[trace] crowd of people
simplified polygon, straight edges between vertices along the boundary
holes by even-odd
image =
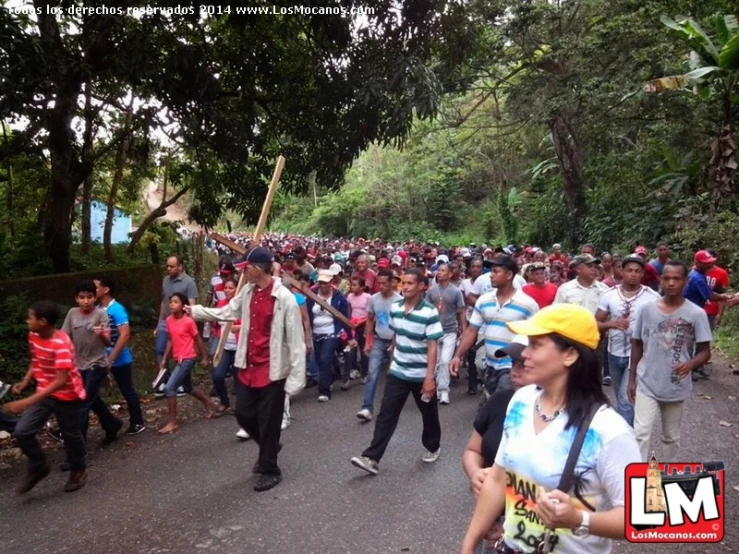
[[[159,433],[178,430],[177,396],[190,393],[204,405],[206,418],[233,412],[238,423],[237,437],[259,444],[254,490],[267,491],[283,480],[278,461],[281,433],[290,425],[290,398],[315,386],[317,402],[330,403],[336,384],[342,391],[363,384],[362,403],[356,415],[362,422],[376,421],[369,447],[349,461],[355,467],[375,476],[410,394],[422,416],[422,461],[434,463],[441,454],[442,434],[438,407],[450,404],[450,388],[465,371],[468,395],[484,394],[462,462],[477,502],[461,551],[468,554],[481,547],[490,552],[610,552],[612,539],[623,538],[624,466],[652,457],[654,420],[662,419],[661,462],[677,461],[683,407],[696,379],[710,377],[711,336],[725,309],[739,304],[739,296],[728,294],[729,281],[711,249],[695,252],[690,266],[672,259],[668,245],[657,244],[653,259],[641,244],[625,255],[597,253],[591,244],[570,255],[555,243],[548,252],[536,247],[470,245],[447,250],[431,244],[389,243],[378,240],[332,240],[270,234],[254,245],[246,235],[228,235],[247,252],[243,256],[214,241],[209,244],[220,260],[202,303],[196,285],[177,256],[168,258],[154,346],[161,370],[153,385],[156,394],[167,397],[169,418]],[[131,375],[130,331],[125,310],[115,299],[115,282],[105,276],[77,285],[75,307],[66,316],[61,329],[55,328],[62,315],[54,303],[42,300],[29,307],[28,322],[31,363],[26,377],[11,389],[18,395],[35,380],[36,393],[3,405],[5,414],[20,414],[13,433],[28,460],[28,471],[17,492],[26,493],[50,472],[36,436],[53,413],[66,450],[67,491],[79,490],[86,482],[85,453],[89,413],[94,410],[109,442],[122,430],[123,422],[112,415],[98,393],[108,371],[114,375],[131,414],[127,434],[136,435],[146,429]],[[194,387],[191,373],[198,360],[211,371],[213,388],[210,395]],[[379,408],[375,412],[375,397],[383,369],[388,369]],[[616,399],[613,409],[604,391],[610,386]],[[238,291],[240,276],[247,284]]]

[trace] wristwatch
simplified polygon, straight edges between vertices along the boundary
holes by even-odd
[[[590,533],[590,513],[585,510],[581,510],[582,517],[582,521],[580,525],[573,531],[574,536],[581,537],[587,537]]]

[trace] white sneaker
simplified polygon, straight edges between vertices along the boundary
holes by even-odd
[[[439,459],[440,453],[440,447],[436,452],[432,452],[428,451],[425,452],[422,457],[423,462],[428,463],[432,463]]]
[[[186,396],[187,393],[185,393],[184,389],[181,385],[177,390],[177,396],[180,397]]]
[[[368,410],[370,409],[362,408],[356,415],[358,418],[366,422],[368,422],[372,420],[372,413]]]
[[[330,400],[328,396],[326,395],[321,395],[319,396],[318,397],[318,402],[327,402]]]
[[[236,435],[240,440],[244,440],[245,441],[250,439],[251,438],[249,434],[243,429],[240,428]]]
[[[354,369],[350,371],[350,379],[354,380],[360,377],[360,373],[359,370]]]
[[[446,405],[450,404],[449,393],[448,391],[444,391],[439,394],[439,403],[442,404]]]

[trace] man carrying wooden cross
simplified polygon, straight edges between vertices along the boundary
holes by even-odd
[[[293,396],[305,388],[306,372],[306,351],[301,313],[293,294],[277,277],[272,276],[273,257],[270,251],[259,246],[250,250],[243,259],[234,264],[238,270],[242,266],[248,284],[226,305],[220,308],[208,308],[198,305],[185,308],[196,321],[226,321],[243,320],[238,336],[235,365],[237,369],[235,413],[239,424],[259,445],[259,458],[252,471],[261,475],[253,488],[259,492],[268,490],[281,483],[281,472],[277,464],[285,395]]]

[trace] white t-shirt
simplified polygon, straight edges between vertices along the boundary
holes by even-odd
[[[313,311],[313,335],[323,335],[334,334],[335,332],[334,322],[332,314],[323,308],[318,303],[314,303],[312,311]],[[330,299],[326,301],[330,304]]]
[[[543,486],[549,491],[557,488],[562,473],[577,430],[573,427],[565,431],[564,427],[568,419],[567,413],[563,412],[536,436],[534,429],[535,403],[542,392],[534,384],[522,388],[515,393],[508,405],[503,434],[495,461],[506,473],[505,518],[504,530],[506,543],[512,548],[533,553],[546,532],[536,513],[537,487]],[[633,429],[611,408],[603,406],[596,414],[586,435],[580,455],[576,464],[573,490],[567,492],[577,509],[587,509],[583,500],[598,512],[607,511],[614,507],[625,506],[624,469],[629,464],[641,461]],[[558,529],[554,535],[556,543],[553,552],[560,554],[606,554],[612,551],[612,540],[595,536],[575,537],[570,529]]]
[[[463,280],[460,287],[466,303],[468,294],[473,294],[479,297],[483,294],[484,282],[490,282],[489,278],[486,279],[484,275],[480,275],[473,284],[471,278],[467,278]],[[472,314],[474,307],[468,305],[466,308],[466,317],[468,322]]]
[[[609,330],[608,352],[614,356],[625,357],[630,357],[632,334],[639,310],[645,305],[657,300],[661,297],[657,292],[650,288],[642,285],[640,292],[628,299],[621,290],[621,285],[617,286],[603,293],[597,308],[609,314],[609,322],[624,317],[628,314],[629,326],[628,330],[613,329]]]

